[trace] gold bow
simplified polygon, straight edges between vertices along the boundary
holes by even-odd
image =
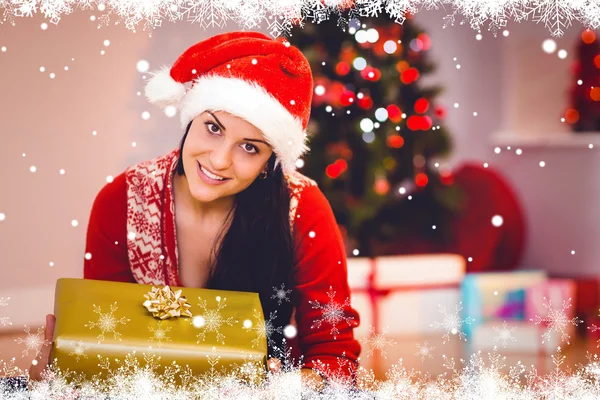
[[[189,311],[190,305],[182,294],[182,290],[178,290],[177,292],[173,292],[168,285],[160,289],[152,286],[152,291],[144,295],[146,299],[143,304],[154,317],[158,317],[162,320],[177,317],[184,316],[192,317],[192,313]]]

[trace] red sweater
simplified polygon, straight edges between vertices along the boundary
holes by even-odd
[[[354,338],[353,329],[360,322],[358,313],[350,306],[344,304],[350,296],[344,245],[329,203],[314,182],[298,173],[286,176],[291,195],[290,219],[297,250],[291,299],[294,303],[298,345],[306,367],[318,370],[330,378],[335,373],[351,379],[354,375],[361,346]],[[178,272],[174,211],[171,189],[171,181],[176,164],[178,150],[165,156],[132,166],[101,189],[93,204],[87,230],[86,251],[93,256],[84,263],[84,278],[161,285],[182,286]],[[309,301],[324,304],[333,303],[343,308],[344,318],[335,324],[339,332],[334,337],[331,333],[333,326],[326,320],[318,327],[310,328],[315,322],[324,318],[324,308],[313,308]],[[333,300],[327,295],[330,287],[336,292]]]

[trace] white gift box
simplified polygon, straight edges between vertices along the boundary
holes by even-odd
[[[349,258],[347,262],[352,306],[360,313],[361,323],[355,330],[355,336],[360,337],[368,336],[371,328],[378,333],[386,333],[392,335],[417,335],[434,332],[432,325],[437,321],[442,321],[443,315],[438,311],[440,305],[446,306],[448,311],[453,311],[460,300],[460,284],[465,274],[466,262],[462,256],[453,254],[429,254],[421,255],[386,256],[372,259],[366,258]]]

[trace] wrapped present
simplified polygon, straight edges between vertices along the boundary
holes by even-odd
[[[547,277],[544,271],[517,271],[513,272],[472,273],[465,276],[461,285],[462,315],[464,322],[462,328],[467,338],[470,338],[477,327],[487,321],[497,321],[508,320],[521,321],[525,319],[525,293],[528,288],[545,281]]]
[[[349,258],[347,262],[352,305],[359,313],[363,322],[355,331],[357,338],[379,333],[398,334],[422,334],[434,331],[433,325],[435,321],[440,319],[438,305],[458,304],[460,300],[460,283],[465,274],[466,264],[463,256],[452,254],[429,254],[421,255],[384,256],[375,258]]]
[[[157,287],[150,285],[69,278],[58,280],[56,285],[54,313],[56,317],[52,353],[57,367],[62,371],[74,371],[89,379],[102,376],[104,369],[114,361],[132,360],[142,365],[151,357],[158,365],[157,373],[163,373],[165,368],[184,367],[190,374],[201,374],[213,370],[217,359],[219,372],[247,371],[243,379],[262,380],[266,371],[267,345],[265,322],[258,294],[253,293],[191,288]]]

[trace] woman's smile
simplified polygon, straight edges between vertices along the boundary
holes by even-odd
[[[231,178],[225,178],[213,173],[204,167],[197,161],[197,171],[198,175],[201,179],[203,181],[208,184],[213,185],[219,185],[227,182]]]

